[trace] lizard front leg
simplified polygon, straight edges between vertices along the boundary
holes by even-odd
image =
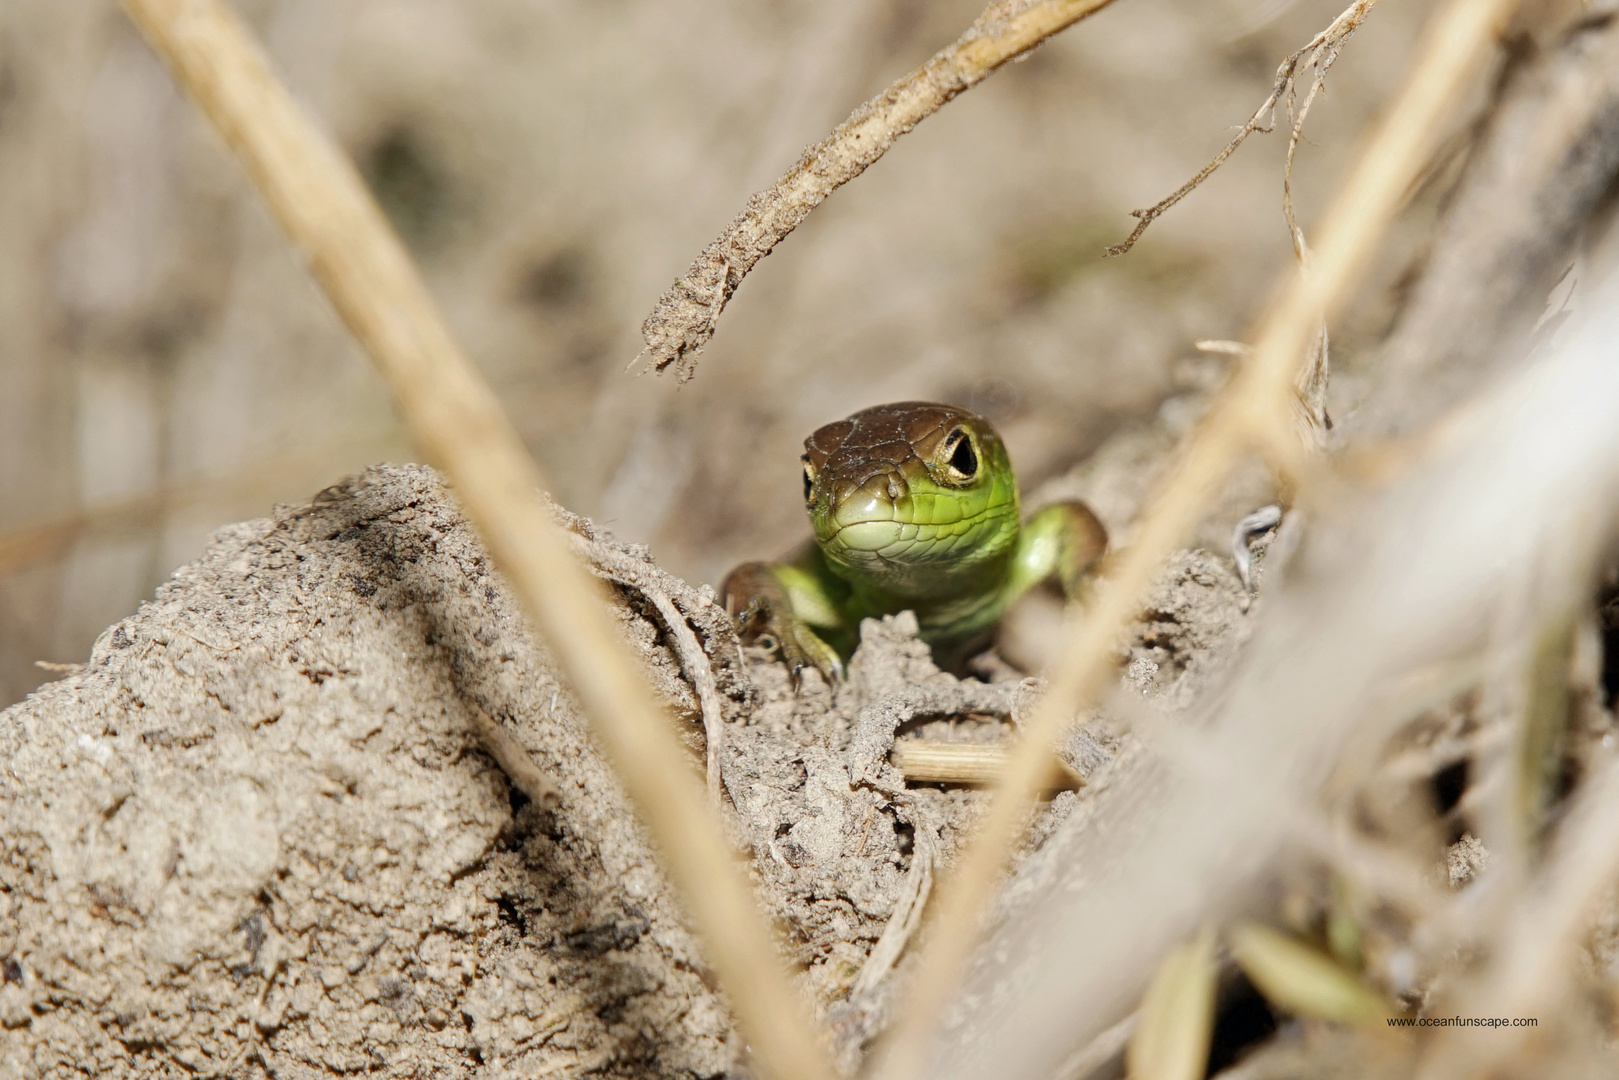
[[[1023,525],[1005,600],[1008,604],[1042,581],[1055,577],[1070,600],[1080,596],[1088,576],[1107,551],[1108,539],[1105,527],[1085,503],[1078,501],[1064,501],[1043,507]]]
[[[748,562],[731,571],[722,586],[724,601],[745,640],[768,634],[773,637],[789,669],[794,688],[798,686],[803,668],[815,667],[830,684],[841,680],[845,672],[839,650],[831,642],[853,644],[845,615],[848,587],[828,572],[818,550],[811,545],[787,563]]]

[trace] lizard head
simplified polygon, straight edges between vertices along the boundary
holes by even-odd
[[[906,402],[873,407],[817,430],[806,440],[803,458],[805,500],[821,551],[842,576],[866,578],[891,591],[908,592],[933,580],[976,576],[1001,563],[1018,538],[1018,489],[1003,442],[988,421],[964,409],[944,404]]]

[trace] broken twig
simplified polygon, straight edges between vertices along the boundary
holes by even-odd
[[[643,594],[655,608],[669,635],[682,669],[691,683],[699,701],[705,736],[705,763],[706,787],[711,806],[718,812],[721,802],[720,749],[723,741],[724,717],[711,666],[706,655],[683,615],[667,595],[658,590],[642,589]]]
[[[837,188],[861,174],[919,122],[1011,60],[1023,55],[1046,39],[1109,4],[1113,0],[995,0],[955,43],[854,111],[828,138],[807,150],[796,165],[772,187],[753,194],[745,208],[660,298],[641,328],[645,344],[642,354],[651,369],[661,372],[673,364],[682,383],[694,375],[696,358],[714,333],[719,316],[744,277]]]
[[[930,829],[920,828],[915,831],[916,844],[910,869],[894,910],[861,970],[850,992],[851,999],[870,998],[889,973],[920,925],[932,887],[934,855]]]
[[[895,743],[892,760],[908,782],[958,784],[993,784],[1002,778],[1009,758],[1009,747],[998,743],[957,743],[934,740],[907,739]],[[1064,764],[1055,762],[1049,786],[1053,788],[1077,788],[1083,786],[1083,778]]]

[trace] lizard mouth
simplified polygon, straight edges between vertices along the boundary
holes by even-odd
[[[992,513],[979,513],[945,524],[920,523],[901,520],[897,514],[887,518],[869,518],[833,522],[834,528],[820,538],[824,549],[832,559],[858,565],[930,564],[953,558],[964,548],[971,548],[997,516]]]
[[[915,526],[908,530],[899,522],[891,519],[858,521],[843,525],[833,532],[826,542],[847,553],[884,555],[897,554],[896,547],[906,546],[905,531],[911,531],[914,538]]]
[[[902,468],[873,469],[842,478],[841,484],[823,484],[822,502],[810,511],[818,540],[826,556],[836,563],[886,573],[904,566],[920,571],[930,567],[944,568],[998,533],[1009,513],[1015,521],[1015,500],[997,500],[981,489],[961,489],[939,485],[928,475],[910,475]]]
[[[911,510],[908,487],[901,476],[871,477],[864,483],[834,495],[829,512],[816,522],[819,538],[829,551],[839,554],[853,562],[867,563],[888,560],[901,555],[918,536],[919,527],[907,519]]]

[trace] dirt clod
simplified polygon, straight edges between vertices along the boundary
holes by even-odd
[[[436,473],[423,467],[373,468],[298,505],[220,531],[202,560],[181,569],[140,612],[102,633],[88,663],[0,716],[0,1076],[331,1076],[467,1076],[509,1071],[625,1076],[722,1076],[737,1065],[740,1045],[698,947],[576,705]],[[560,510],[580,552],[611,583],[619,624],[702,769],[704,715],[666,621],[678,617],[703,651],[725,736],[718,760],[730,830],[750,854],[760,897],[783,931],[783,946],[851,1065],[885,1018],[938,866],[947,865],[984,804],[980,790],[907,784],[886,758],[896,737],[1007,742],[1039,681],[988,683],[940,672],[907,614],[867,623],[846,683],[831,688],[811,674],[795,693],[777,659],[755,647],[744,655],[712,593],[661,572],[644,549],[620,544]],[[1170,572],[1134,650],[1181,679],[1222,643],[1201,620],[1228,617],[1228,584],[1212,557],[1190,556]],[[486,751],[489,721],[518,743],[557,790],[531,800]],[[1083,776],[1104,773],[1120,743],[1101,726],[1075,733],[1065,754]],[[1046,805],[1024,850],[1037,850],[1088,797],[1068,791]]]

